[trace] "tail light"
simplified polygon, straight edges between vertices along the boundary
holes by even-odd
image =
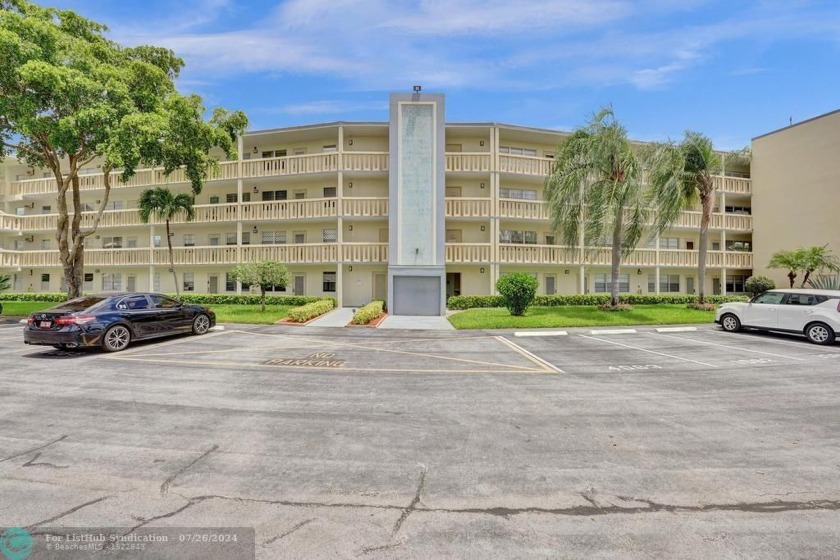
[[[32,324],[36,321],[35,317],[31,315],[30,315],[27,320],[27,324],[31,325]]]
[[[71,315],[67,316],[63,316],[56,318],[55,323],[62,326],[73,325],[82,325],[92,321],[97,317],[90,315]]]

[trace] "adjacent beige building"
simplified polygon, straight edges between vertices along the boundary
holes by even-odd
[[[778,286],[788,286],[787,271],[770,269],[766,266],[774,252],[801,247],[828,245],[835,254],[840,254],[840,111],[836,111],[754,138],[752,142],[753,152],[751,171],[756,188],[753,196],[755,273],[772,277]]]
[[[183,291],[238,294],[242,289],[227,274],[236,263],[273,258],[287,264],[292,275],[285,293],[335,296],[346,306],[361,305],[373,299],[387,299],[389,287],[389,255],[395,242],[391,235],[389,168],[393,148],[389,122],[337,122],[246,133],[239,143],[239,159],[222,163],[196,200],[196,220],[173,223],[176,268]],[[608,292],[610,256],[607,248],[585,252],[579,247],[562,247],[550,226],[542,189],[557,145],[565,135],[559,131],[492,123],[445,123],[442,156],[445,295],[492,294],[498,276],[518,270],[536,275],[542,294]],[[794,158],[785,134],[806,134],[811,124],[756,139],[756,168],[762,171],[760,184],[747,167],[728,169],[719,177],[709,247],[706,293],[743,292],[743,281],[754,271],[754,253],[762,265],[775,247],[826,239],[824,232],[831,231],[830,181],[838,176],[837,147],[840,140],[840,113],[819,124],[821,135],[834,139],[830,145],[815,147],[813,141],[798,140]],[[165,178],[160,169],[146,169],[113,188],[99,229],[86,245],[85,290],[150,290],[174,292],[162,223],[141,224],[136,202],[144,189],[162,184],[187,193],[190,189],[180,172]],[[56,222],[55,181],[48,172],[5,161],[0,181],[0,274],[11,274],[15,291],[60,291],[64,287],[54,231]],[[699,209],[684,212],[671,230],[658,238],[643,241],[621,268],[621,291],[632,293],[696,293]],[[93,165],[82,176],[82,206],[91,212],[104,193],[100,171]],[[789,185],[806,178],[824,186],[818,199],[785,194]],[[821,212],[827,217],[806,227],[809,217]],[[782,161],[798,161],[781,176]]]

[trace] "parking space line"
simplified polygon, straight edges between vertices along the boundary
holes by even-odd
[[[666,327],[664,328],[660,328],[654,329],[658,332],[693,332],[699,330],[695,327]]]
[[[540,332],[528,331],[522,332],[514,332],[514,337],[536,337],[559,336],[566,336],[568,333],[565,331],[544,331]]]
[[[564,371],[545,360],[527,350],[511,341],[501,336],[496,336],[495,338],[529,360],[547,369],[557,373],[565,373]]]
[[[623,347],[648,353],[675,359],[682,361],[703,365],[715,368],[718,368],[719,366],[712,364],[664,353],[620,343],[615,341],[584,335],[580,335],[581,337]]]
[[[760,334],[746,333],[739,333],[734,336],[744,336],[747,340],[751,340],[762,343],[766,342],[772,344],[779,344],[801,348],[807,350],[814,350],[820,353],[833,353],[840,354],[840,350],[830,346],[818,346],[806,341],[803,337],[800,342],[795,342],[791,340],[781,340],[777,338],[771,338]],[[722,337],[726,337],[731,341],[734,334],[711,330],[707,332],[713,333],[717,336]]]
[[[747,349],[737,346],[726,345],[712,342],[704,341],[683,337],[674,336],[660,333],[649,333],[655,336],[659,336],[671,338],[682,341],[694,342],[694,343],[710,345],[740,351],[753,353],[800,361],[807,361],[803,358],[800,358],[767,352]]]
[[[617,334],[634,334],[637,332],[636,329],[604,329],[600,330],[591,330],[590,333],[592,335]]]

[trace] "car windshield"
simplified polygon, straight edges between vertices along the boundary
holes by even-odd
[[[84,297],[74,298],[51,308],[50,311],[59,312],[74,312],[86,310],[104,301],[107,298],[94,296],[82,296]]]

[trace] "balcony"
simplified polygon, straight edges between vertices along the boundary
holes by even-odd
[[[499,199],[499,218],[505,218],[527,220],[548,220],[550,217],[547,203],[543,201],[529,201],[521,200]]]
[[[456,153],[445,153],[445,172],[464,172],[469,173],[482,172],[486,173],[491,171],[491,157],[490,153],[465,153],[460,152]]]
[[[346,263],[388,263],[388,243],[345,243],[341,245],[342,253],[342,261]]]
[[[510,244],[499,244],[499,262],[503,264],[564,265],[580,265],[580,250],[568,247],[548,245]],[[657,249],[638,249],[622,260],[622,266],[635,267],[647,267],[696,268],[698,264],[698,252],[691,250],[659,250],[657,259]],[[707,255],[707,268],[724,268],[751,269],[753,262],[752,253],[709,251]],[[607,267],[611,265],[611,253],[609,249],[593,249],[586,256],[586,265]]]
[[[0,231],[15,232],[21,231],[20,221],[20,217],[15,215],[0,212]]]
[[[338,171],[338,153],[334,152],[247,160],[242,162],[242,178],[276,177],[280,176],[335,172]]]
[[[242,221],[282,220],[295,219],[295,220],[308,219],[332,218],[337,216],[338,201],[334,198],[290,200],[283,201],[243,203],[241,211]]]
[[[341,154],[342,170],[356,172],[385,172],[389,170],[389,152],[345,152]]]
[[[445,246],[445,263],[471,264],[488,264],[491,259],[491,244],[447,243]]]
[[[481,218],[488,219],[491,215],[491,200],[488,198],[445,198],[445,218]]]
[[[389,212],[389,198],[385,197],[348,197],[342,199],[341,203],[342,207],[342,215],[346,217],[387,217]]]
[[[499,154],[499,172],[520,175],[545,177],[549,174],[553,160],[545,158],[504,154]]]

